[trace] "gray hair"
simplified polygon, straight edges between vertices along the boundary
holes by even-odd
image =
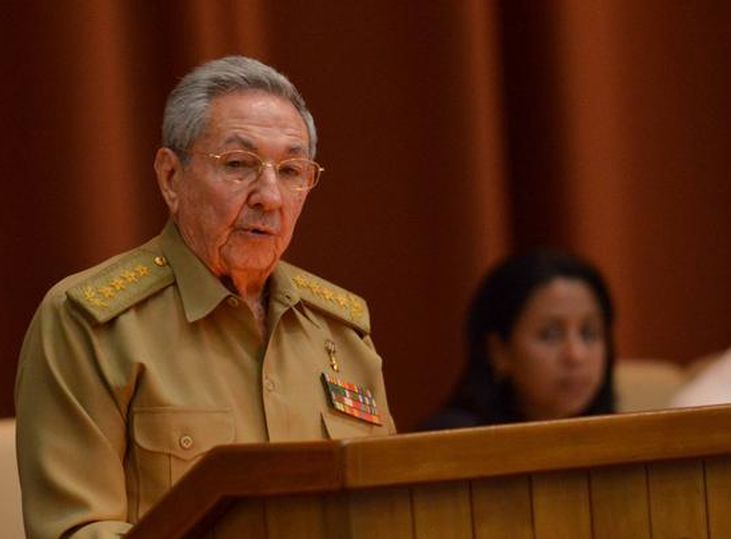
[[[162,127],[162,144],[175,152],[184,164],[188,161],[187,152],[206,127],[210,103],[215,97],[240,91],[258,90],[281,97],[291,102],[303,119],[309,135],[309,158],[315,158],[317,138],[314,120],[298,90],[286,77],[271,67],[253,59],[241,56],[229,56],[203,64],[184,76],[170,94],[166,103]]]

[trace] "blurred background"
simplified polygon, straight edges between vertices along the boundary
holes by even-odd
[[[286,259],[368,298],[375,340],[382,356],[391,407],[401,431],[409,430],[441,404],[464,365],[463,322],[471,293],[488,266],[508,253],[541,244],[570,249],[589,258],[605,272],[618,306],[618,349],[620,357],[651,357],[683,362],[731,346],[731,68],[731,2],[724,0],[461,0],[399,1],[191,0],[4,1],[0,15],[1,197],[0,417],[13,415],[13,383],[23,333],[46,290],[61,278],[144,241],[161,230],[167,215],[151,170],[165,97],[183,74],[202,61],[230,54],[251,55],[281,70],[300,88],[316,120],[321,138],[317,159],[327,169],[319,186],[311,194]]]

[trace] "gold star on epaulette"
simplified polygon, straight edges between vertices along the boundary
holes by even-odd
[[[85,300],[91,305],[97,307],[102,308],[106,307],[106,303],[99,298],[95,290],[91,286],[87,286],[82,288],[82,293]]]
[[[121,276],[126,282],[131,283],[137,282],[138,278],[137,274],[134,271],[130,270],[125,270],[120,274]]]
[[[124,280],[120,278],[114,278],[110,283],[110,284],[115,290],[120,291],[124,289],[126,285]]]
[[[111,286],[103,286],[99,288],[99,292],[101,293],[103,297],[108,298],[113,298],[116,294],[116,290]]]
[[[166,261],[160,264],[163,258],[147,251],[134,251],[121,258],[118,262],[102,269],[82,283],[67,291],[68,297],[97,321],[103,322],[112,318],[137,302],[174,281],[174,276]]]
[[[297,288],[310,291],[314,295],[331,303],[338,305],[349,313],[354,320],[362,316],[364,312],[364,308],[360,301],[351,295],[340,292],[336,292],[324,285],[310,279],[303,275],[296,275],[292,280]]]
[[[362,298],[303,270],[282,261],[279,265],[277,271],[287,276],[289,281],[298,291],[300,300],[309,306],[315,307],[322,312],[351,326],[364,336],[370,333],[370,321],[367,304]]]
[[[350,310],[353,317],[357,319],[363,315],[364,308],[363,310],[363,304],[359,301],[352,297],[350,297]]]

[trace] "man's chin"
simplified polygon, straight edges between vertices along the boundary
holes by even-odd
[[[222,257],[229,269],[233,272],[253,272],[272,271],[284,251],[281,244],[281,239],[273,236],[253,236],[249,234],[241,234],[231,238],[221,251]]]
[[[279,255],[271,250],[259,252],[253,250],[249,250],[245,253],[239,253],[229,258],[229,262],[227,265],[231,270],[232,273],[268,273],[272,271],[279,259]]]

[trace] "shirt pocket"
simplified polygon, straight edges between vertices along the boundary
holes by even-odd
[[[340,412],[332,410],[327,410],[321,414],[326,436],[328,439],[342,439],[369,436],[387,435],[388,431],[385,425],[375,425]]]
[[[234,422],[231,410],[202,410],[171,408],[146,408],[133,411],[131,436],[134,443],[134,458],[136,466],[140,502],[139,515],[145,512],[161,498],[200,457],[215,446],[232,443],[234,439]]]

